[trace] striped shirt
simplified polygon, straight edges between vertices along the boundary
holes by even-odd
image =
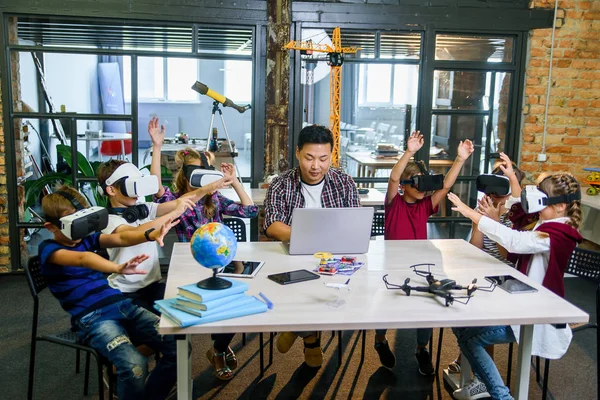
[[[304,208],[306,203],[302,191],[299,167],[296,167],[275,178],[269,186],[264,203],[265,208],[264,231],[273,223],[277,221],[281,222],[287,225],[291,225],[291,221],[292,213],[294,208]],[[359,197],[356,185],[352,178],[340,169],[330,167],[324,179],[324,186],[321,195],[321,204],[323,208],[360,207]]]
[[[74,247],[65,246],[53,240],[44,240],[39,247],[39,254],[41,262],[41,273],[44,277],[52,294],[59,302],[62,308],[72,316],[71,321],[73,325],[77,319],[105,306],[125,299],[124,295],[118,290],[110,287],[103,273],[86,267],[68,266],[59,265],[49,262],[50,255],[61,249],[80,252],[100,250],[99,241],[100,233],[95,233],[84,238]]]
[[[514,264],[502,256],[498,248],[498,244],[487,236],[488,235],[483,234],[483,243],[482,250],[491,255],[497,259],[509,265],[514,267]],[[505,213],[500,216],[500,223],[505,226],[512,228],[512,224],[508,217],[508,213]]]

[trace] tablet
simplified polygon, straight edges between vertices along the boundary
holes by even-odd
[[[495,284],[502,289],[510,293],[528,293],[537,292],[537,289],[527,284],[512,276],[508,275],[502,275],[500,276],[488,276],[484,278],[487,280]]]
[[[304,281],[318,279],[320,278],[320,276],[307,270],[297,270],[283,273],[268,275],[268,278],[278,283],[283,285],[301,282]]]
[[[217,275],[220,276],[240,278],[253,278],[263,266],[265,262],[259,261],[244,261],[234,260],[229,264],[222,269]]]

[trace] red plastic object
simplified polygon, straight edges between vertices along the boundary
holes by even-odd
[[[101,142],[99,151],[102,156],[118,156],[123,154],[123,148],[124,150],[124,155],[132,153],[132,139],[126,139],[124,140],[110,140]],[[121,142],[124,142],[122,147]]]

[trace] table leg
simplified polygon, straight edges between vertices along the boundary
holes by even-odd
[[[191,400],[192,398],[191,360],[191,356],[190,335],[183,335],[178,336],[177,345],[177,396],[178,400]]]
[[[89,161],[90,159],[90,142],[86,136],[86,156]]]
[[[514,394],[515,400],[523,400],[528,398],[529,384],[530,367],[532,347],[533,329],[533,325],[521,325],[517,359],[517,373]]]
[[[121,140],[121,153],[123,157],[122,159],[124,160],[125,158],[125,151],[124,140]]]

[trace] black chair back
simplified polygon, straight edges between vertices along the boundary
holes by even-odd
[[[235,218],[225,218],[223,221],[224,224],[230,228],[233,232],[238,242],[247,242],[246,225],[242,219],[233,217]]]
[[[584,249],[577,247],[572,254],[566,272],[595,282],[600,283],[600,252]]]
[[[46,282],[41,274],[41,261],[39,256],[35,256],[30,258],[27,265],[25,269],[26,274],[31,293],[34,298],[37,298],[38,294],[47,287]]]
[[[371,233],[371,236],[379,236],[384,235],[385,231],[385,214],[380,212],[375,212],[373,218]]]

